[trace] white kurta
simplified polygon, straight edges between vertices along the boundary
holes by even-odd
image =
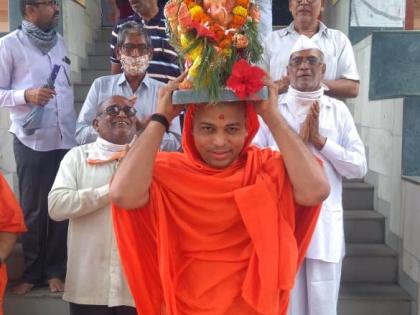
[[[307,258],[323,260],[327,262],[338,263],[344,255],[344,239],[342,193],[342,177],[351,178],[361,178],[367,173],[367,167],[364,146],[357,131],[352,117],[346,105],[338,100],[325,95],[321,97],[319,123],[321,136],[327,137],[327,141],[320,152],[311,146],[311,150],[324,161],[324,169],[329,180],[331,191],[329,197],[324,201],[314,234],[306,256]],[[261,121],[261,127],[254,140],[255,144],[262,147],[270,147],[274,149],[278,149],[274,139],[266,125]],[[300,126],[292,114],[286,100],[286,93],[279,98],[279,110],[293,130],[299,132]]]
[[[68,152],[62,161],[53,186],[48,199],[50,217],[55,220],[62,220],[69,219],[68,241],[68,253],[67,272],[63,299],[70,302],[80,304],[116,306],[124,305],[134,306],[132,298],[124,277],[113,231],[112,215],[109,198],[109,182],[117,167],[117,161],[102,164],[92,165],[87,164],[86,159],[89,149],[96,144],[92,143],[74,148]]]
[[[324,61],[326,65],[326,72],[323,79],[330,80],[335,80],[343,78],[351,80],[359,81],[359,76],[352,46],[348,38],[341,32],[337,30],[328,28],[320,21],[319,31],[311,38],[324,53]],[[297,33],[292,22],[288,27],[271,33],[265,39],[264,43],[263,66],[270,74],[273,80],[280,80],[285,74],[291,51],[300,34]]]

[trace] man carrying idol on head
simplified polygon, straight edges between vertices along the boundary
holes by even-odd
[[[199,4],[193,1],[170,1],[166,8],[172,38],[191,65],[188,71],[160,90],[157,111],[143,132],[135,142],[117,170],[110,186],[110,197],[113,204],[114,228],[123,268],[139,314],[196,315],[284,315],[287,311],[289,296],[298,269],[306,253],[319,213],[321,202],[329,195],[329,184],[321,166],[302,141],[290,128],[277,108],[277,93],[274,83],[258,68],[248,62],[258,62],[261,52],[257,37],[256,8],[246,0],[241,0],[229,5],[220,0],[218,7],[212,0]],[[186,112],[182,143],[183,152],[158,152],[160,142],[170,123],[185,106]],[[250,145],[259,127],[258,114],[269,127],[282,153]],[[188,101],[182,105],[182,98],[189,99],[189,94],[200,98],[203,93],[208,95],[207,101]],[[225,99],[224,85],[231,88],[237,96],[233,101]],[[257,93],[265,83],[268,87],[268,97],[259,98]],[[188,92],[177,90],[188,85],[196,89]]]

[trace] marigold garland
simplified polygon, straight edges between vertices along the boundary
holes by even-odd
[[[226,86],[226,81],[230,74],[233,64],[238,60],[242,58],[248,62],[255,63],[260,61],[262,53],[262,48],[258,38],[257,26],[259,21],[259,12],[254,0],[169,0],[164,10],[167,21],[167,27],[171,44],[175,47],[189,69],[188,77],[181,86],[186,88],[203,89],[208,90],[212,101],[217,101],[219,90]]]

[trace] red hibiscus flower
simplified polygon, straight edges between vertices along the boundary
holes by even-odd
[[[239,99],[244,99],[257,92],[263,87],[263,79],[266,74],[262,69],[256,66],[251,65],[244,59],[240,59],[233,65],[232,72],[226,83],[227,87],[231,89]]]

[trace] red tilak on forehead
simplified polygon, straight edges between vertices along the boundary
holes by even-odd
[[[221,114],[217,117],[221,120],[224,120],[225,118],[226,117],[222,114]]]

